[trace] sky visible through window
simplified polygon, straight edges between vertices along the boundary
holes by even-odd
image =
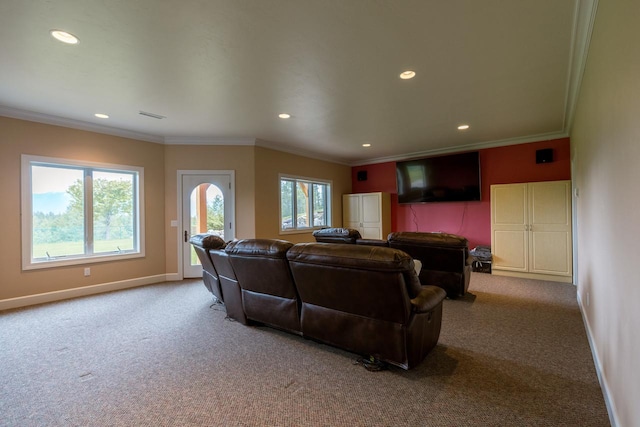
[[[33,212],[38,212],[59,214],[64,212],[71,200],[71,196],[67,193],[67,189],[77,180],[82,180],[84,171],[76,169],[69,169],[57,167],[33,166],[32,171]]]

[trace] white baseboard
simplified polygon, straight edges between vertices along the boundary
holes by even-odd
[[[596,371],[599,382],[602,389],[605,402],[610,421],[612,427],[616,427],[620,425],[618,421],[618,417],[612,400],[611,400],[609,388],[607,380],[602,370],[602,365],[593,338],[591,329],[586,317],[584,308],[579,292],[577,298],[583,321],[587,333],[587,337],[595,364]]]
[[[62,300],[112,291],[125,289],[157,283],[168,281],[180,280],[177,274],[162,274],[160,275],[150,276],[131,279],[76,288],[13,298],[0,300],[0,311]]]

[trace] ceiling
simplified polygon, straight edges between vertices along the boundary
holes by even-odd
[[[65,125],[162,143],[223,144],[255,144],[350,164],[357,164],[567,136],[584,63],[595,0],[163,0],[0,0],[0,115]],[[52,29],[66,30],[81,39],[77,45],[66,45],[49,36]],[[415,78],[403,81],[398,75],[405,70],[415,70]],[[165,117],[160,119],[139,114],[143,111]],[[466,132],[456,129],[461,123],[471,126]],[[292,115],[288,120],[277,117],[283,111]],[[109,114],[109,119],[95,118],[94,113]]]

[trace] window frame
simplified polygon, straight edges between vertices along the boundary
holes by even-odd
[[[144,168],[135,166],[94,162],[23,154],[21,158],[21,216],[22,270],[29,270],[68,266],[145,257]],[[94,217],[87,217],[87,209],[83,218],[85,226],[85,253],[81,254],[50,259],[33,258],[33,221],[32,166],[44,166],[79,169],[85,171],[100,172],[133,173],[138,178],[134,179],[134,242],[138,241],[138,247],[128,251],[112,252],[86,253],[87,243],[87,233],[92,232]],[[85,202],[91,202],[89,195],[85,195]],[[90,252],[94,252],[92,246]]]
[[[332,219],[331,210],[332,212],[332,190],[333,182],[329,180],[285,174],[279,174],[278,179],[279,206],[278,225],[280,235],[297,234],[309,233],[315,230],[324,228],[331,227]],[[293,204],[293,215],[295,218],[297,211],[297,199],[295,196],[295,190],[299,181],[311,184],[325,185],[327,189],[325,197],[326,203],[325,211],[326,225],[316,226],[312,225],[308,227],[299,228],[296,221],[294,228],[282,229],[282,180],[294,181]],[[310,212],[313,213],[313,200],[312,191],[310,187],[308,199],[310,200]],[[309,221],[313,224],[313,216],[312,214]]]

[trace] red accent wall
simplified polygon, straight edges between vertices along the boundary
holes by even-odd
[[[391,162],[352,167],[352,191],[356,193],[381,191],[391,193],[391,209],[392,231],[440,231],[466,236],[472,249],[479,244],[490,245],[491,239],[490,212],[490,185],[498,184],[543,181],[566,180],[571,178],[570,161],[570,138],[552,140],[479,150],[480,155],[482,200],[478,202],[450,202],[404,205],[398,205],[395,169],[395,162]],[[553,163],[536,164],[536,150],[547,148],[553,149]],[[367,181],[357,181],[357,171],[367,171]]]

